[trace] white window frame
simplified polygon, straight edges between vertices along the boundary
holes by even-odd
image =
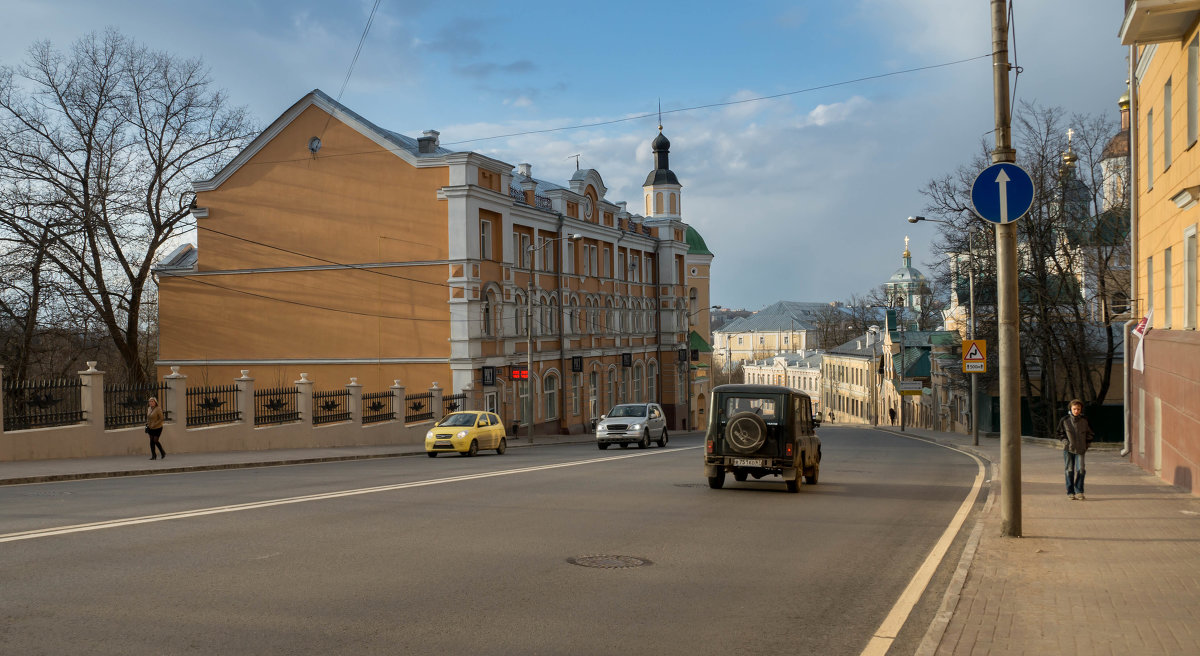
[[[1184,230],[1184,328],[1193,330],[1197,329],[1197,307],[1200,302],[1198,298],[1198,289],[1200,273],[1198,269],[1198,244],[1197,225],[1193,224]]]
[[[1147,111],[1146,118],[1146,146],[1147,164],[1146,168],[1147,176],[1147,189],[1153,189],[1154,173],[1153,148],[1152,145],[1154,121],[1153,110],[1152,108]]]
[[[491,220],[480,219],[480,240],[479,244],[480,252],[479,259],[484,260],[489,260],[493,258]]]
[[[611,249],[608,247],[603,247],[603,256],[601,260],[601,277],[607,278],[610,277],[611,257]]]
[[[572,274],[575,273],[575,246],[569,242],[566,245],[566,255],[564,263],[564,273]]]
[[[1163,170],[1165,171],[1169,169],[1172,163],[1172,146],[1171,142],[1172,138],[1172,81],[1169,77],[1163,87],[1164,106],[1163,113],[1163,139],[1164,155]]]
[[[1200,124],[1198,124],[1200,108],[1200,60],[1200,35],[1196,35],[1192,40],[1188,47],[1187,82],[1187,142],[1189,147],[1200,138]]]
[[[549,373],[543,377],[542,386],[542,393],[545,404],[544,411],[544,420],[558,419],[558,378],[557,374]]]
[[[572,388],[571,392],[572,404],[572,415],[576,416],[580,415],[581,405],[580,393],[581,391],[581,373],[572,373]]]

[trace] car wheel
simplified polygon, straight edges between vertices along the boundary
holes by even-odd
[[[428,457],[432,458],[436,458],[438,454],[439,453],[432,451],[428,451],[430,452],[427,452]]]
[[[657,442],[657,446],[661,448],[666,446],[668,439],[668,435],[667,430],[665,426]]]
[[[798,473],[795,479],[785,481],[786,485],[787,492],[792,493],[798,493],[800,488],[800,476]]]
[[[472,457],[476,455],[478,451],[478,443],[476,440],[472,440],[469,446],[467,451],[463,453],[463,457]]]
[[[811,485],[815,485],[818,483],[820,466],[819,461],[811,467],[805,469],[804,473],[805,483]]]
[[[762,447],[766,440],[767,428],[764,419],[755,412],[741,412],[732,416],[727,423],[725,431],[726,444],[736,453],[747,454],[753,453]]]
[[[748,476],[747,472],[744,470],[734,470],[734,476],[735,480],[739,482],[744,482],[747,480]]]
[[[649,446],[650,442],[649,430],[647,429],[643,434],[642,438],[638,443],[639,449],[644,449]]]
[[[600,450],[607,450],[609,444],[605,443],[598,443],[597,445]]]
[[[710,489],[722,489],[725,478],[725,473],[722,469],[715,476],[711,476],[707,478]]]
[[[495,452],[499,455],[503,455],[506,451],[507,447],[506,442],[506,438],[502,437],[500,440]]]

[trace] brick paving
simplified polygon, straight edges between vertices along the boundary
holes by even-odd
[[[1001,537],[999,463],[999,439],[982,437],[980,447],[972,447],[968,436],[909,429],[908,434],[962,447],[992,461],[992,496],[979,517],[980,529],[960,590],[950,590],[942,610],[949,621],[942,627],[931,627],[920,652],[942,656],[1025,654],[1148,655],[1200,655],[1200,497],[1168,485],[1133,465],[1107,444],[1088,451],[1085,501],[1072,501],[1066,496],[1062,456],[1056,441],[1026,439],[1022,446],[1021,538]]]

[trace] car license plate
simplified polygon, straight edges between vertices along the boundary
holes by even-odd
[[[434,445],[436,449],[437,448],[452,448],[453,446],[450,441],[436,441]]]
[[[733,466],[752,467],[761,467],[764,465],[764,461],[757,459],[733,459]]]

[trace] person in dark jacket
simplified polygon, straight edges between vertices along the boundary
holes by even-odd
[[[1059,422],[1057,437],[1064,442],[1064,459],[1067,494],[1071,500],[1084,500],[1085,454],[1093,440],[1094,434],[1087,419],[1083,414],[1083,403],[1076,398],[1069,403],[1069,413]]]
[[[165,459],[165,452],[159,440],[163,429],[164,419],[164,415],[162,410],[158,403],[156,398],[150,397],[148,401],[146,428],[146,432],[149,436],[150,440],[151,460],[157,460],[156,447],[162,458]]]

